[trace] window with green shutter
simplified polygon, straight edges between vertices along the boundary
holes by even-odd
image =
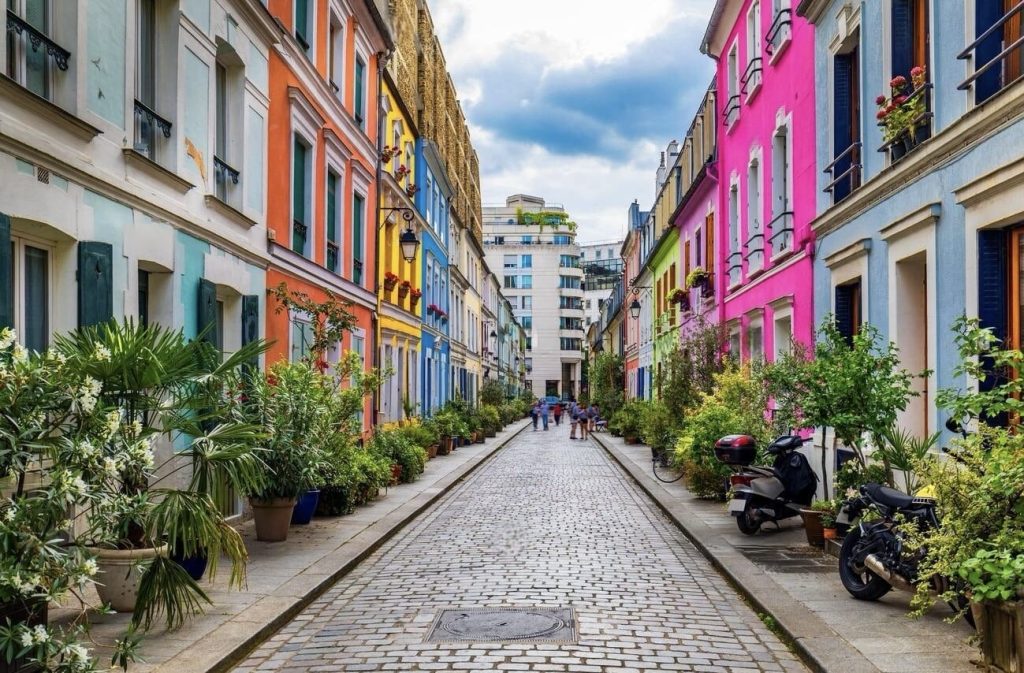
[[[362,58],[357,58],[355,63],[354,86],[354,116],[360,128],[365,129],[365,75],[366,65]]]
[[[308,202],[307,179],[307,157],[309,150],[299,137],[295,136],[293,140],[293,179],[292,194],[293,198],[292,213],[293,222],[292,237],[292,248],[295,252],[305,255],[307,238],[309,209],[307,207]]]
[[[95,325],[110,320],[113,314],[112,244],[90,241],[81,241],[78,245],[78,320],[79,326]],[[29,249],[26,249],[26,290],[28,289],[30,265],[37,278],[47,277],[45,251],[37,250],[33,260],[29,261]],[[40,329],[41,316],[31,328]],[[28,295],[26,291],[26,306],[31,305]],[[26,333],[30,326],[26,325]]]
[[[218,324],[219,320],[216,284],[201,278],[198,285],[197,328],[197,338],[215,346],[219,345]]]
[[[310,52],[309,15],[309,4],[308,0],[295,0],[295,19],[294,33],[296,38],[306,53]]]
[[[363,270],[363,241],[364,219],[364,208],[365,200],[361,195],[355,194],[353,200],[352,235],[352,245],[353,267],[352,280],[357,284],[362,284]]]
[[[338,238],[339,223],[337,201],[339,177],[335,172],[329,170],[327,180],[327,203],[326,232],[327,236],[326,267],[333,272],[338,273],[340,264],[340,250]]]

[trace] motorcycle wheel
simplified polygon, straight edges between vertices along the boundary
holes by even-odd
[[[739,531],[745,535],[751,536],[757,534],[761,526],[761,522],[754,517],[754,508],[748,500],[743,511],[735,517]]]
[[[842,544],[839,557],[839,573],[841,581],[844,587],[855,599],[867,601],[876,601],[889,592],[893,588],[887,582],[865,568],[857,568],[854,559],[854,553],[862,535],[859,527],[854,527],[847,535]]]

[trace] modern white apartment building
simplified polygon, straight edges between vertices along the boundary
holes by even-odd
[[[584,290],[585,328],[600,321],[602,303],[609,298],[616,283],[623,273],[623,261],[619,253],[624,241],[619,241],[582,244],[580,246],[581,265],[584,270]]]
[[[526,382],[536,395],[555,395],[565,398],[577,395],[580,389],[584,339],[583,269],[580,264],[580,249],[576,242],[576,227],[562,206],[548,203],[542,198],[519,194],[507,198],[504,206],[492,206],[483,208],[483,232],[487,263],[501,281],[501,291],[508,298],[514,312],[527,334]]]

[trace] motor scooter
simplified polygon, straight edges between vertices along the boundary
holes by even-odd
[[[757,453],[756,440],[749,435],[729,435],[717,441],[715,447],[716,458],[734,469],[734,474],[730,479],[732,498],[729,504],[729,513],[736,518],[738,529],[745,535],[755,535],[765,521],[775,523],[799,515],[801,510],[809,506],[816,492],[818,479],[805,456],[797,452],[805,440],[796,434],[777,437],[765,450],[775,458],[771,467],[751,467]]]

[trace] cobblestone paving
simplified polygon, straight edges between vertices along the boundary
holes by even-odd
[[[658,670],[717,673],[807,671],[683,536],[602,452],[590,442],[569,441],[566,426],[546,432],[528,430],[434,508],[387,544],[250,655],[235,673],[313,673],[341,671],[567,671],[583,673],[624,673]],[[533,607],[575,608],[579,632],[578,643],[424,643],[437,612],[448,608]]]

